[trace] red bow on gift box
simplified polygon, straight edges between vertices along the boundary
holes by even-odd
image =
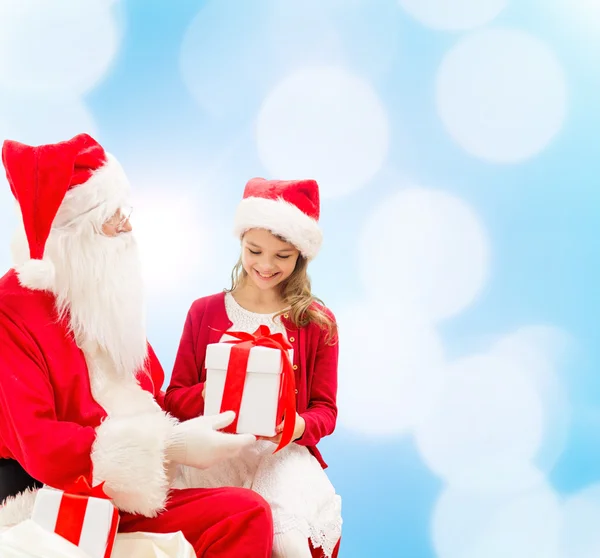
[[[85,476],[81,475],[75,482],[67,486],[65,490],[69,494],[92,497],[103,499],[110,499],[110,497],[105,493],[104,488],[105,481],[96,486],[92,487],[89,481]]]
[[[229,359],[220,411],[232,410],[236,412],[236,417],[233,423],[223,430],[235,433],[240,410],[250,350],[254,347],[259,346],[281,350],[282,365],[283,365],[277,413],[278,420],[283,418],[284,426],[280,441],[274,453],[280,450],[291,442],[295,428],[296,411],[295,388],[295,380],[292,365],[287,351],[293,347],[282,333],[272,334],[267,326],[261,325],[253,334],[236,331],[222,332],[236,339],[224,342],[233,344]]]

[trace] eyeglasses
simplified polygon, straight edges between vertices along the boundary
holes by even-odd
[[[118,231],[122,230],[128,220],[130,219],[133,209],[131,206],[126,206],[118,209],[112,217],[104,223],[114,228]]]

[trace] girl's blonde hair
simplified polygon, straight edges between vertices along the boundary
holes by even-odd
[[[303,327],[311,323],[315,323],[327,330],[326,343],[334,344],[337,336],[337,324],[330,314],[326,312],[324,303],[312,294],[310,279],[307,272],[308,260],[300,254],[293,272],[279,287],[284,300],[289,307],[277,313],[278,316],[288,312],[290,321],[297,327]],[[231,278],[232,282],[231,287],[227,292],[232,292],[243,284],[248,276],[242,264],[242,256],[233,268]]]

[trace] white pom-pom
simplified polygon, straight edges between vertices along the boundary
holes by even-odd
[[[45,259],[39,260],[35,259],[31,259],[21,265],[16,267],[16,271],[21,285],[30,289],[48,291],[52,291],[54,287],[55,273],[55,269],[53,263]]]

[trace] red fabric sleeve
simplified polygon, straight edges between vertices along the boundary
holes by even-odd
[[[176,357],[170,383],[165,396],[165,408],[172,415],[182,421],[202,415],[204,411],[204,400],[202,393],[204,386],[204,380],[203,375],[204,363],[197,361],[195,348],[197,344],[198,334],[197,324],[202,320],[203,309],[193,304],[188,313],[178,351]]]
[[[147,371],[152,381],[152,391],[155,398],[161,409],[165,410],[165,401],[164,403],[165,394],[162,388],[165,377],[163,368],[151,345],[148,342],[148,352]],[[142,387],[145,387],[143,383],[142,381]]]
[[[43,483],[59,489],[74,481],[81,475],[91,478],[92,468],[91,453],[96,434],[92,427],[84,427],[74,423],[57,420],[53,389],[47,374],[43,354],[29,334],[4,315],[0,315],[0,430],[2,438],[17,460],[32,477]]]
[[[308,409],[301,414],[306,424],[304,435],[295,442],[301,445],[308,446],[315,446],[325,436],[332,434],[335,428],[337,416],[337,405],[336,401],[337,393],[339,343],[337,337],[332,343],[325,343],[326,332],[322,331],[319,340],[314,366],[314,370],[309,397]]]

